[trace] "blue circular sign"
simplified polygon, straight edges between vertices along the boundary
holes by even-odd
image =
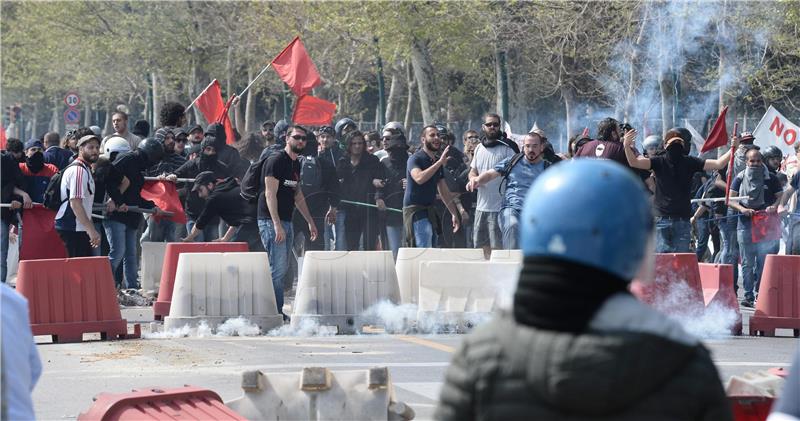
[[[80,111],[74,108],[69,108],[64,114],[64,119],[66,123],[71,124],[69,123],[74,124],[79,123],[80,119]]]

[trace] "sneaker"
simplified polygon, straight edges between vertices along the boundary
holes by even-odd
[[[289,315],[285,314],[282,314],[284,323],[290,323],[291,319]]]
[[[754,302],[752,299],[746,298],[740,302],[740,303],[742,307],[753,308],[754,308]]]

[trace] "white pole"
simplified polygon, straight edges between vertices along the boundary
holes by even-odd
[[[270,66],[271,68],[271,63],[270,63],[265,67],[261,70],[261,71],[247,86],[238,96],[241,99],[250,88],[266,71]]]
[[[216,80],[217,79],[213,79],[205,89],[186,107],[187,110],[192,108],[192,107],[201,96],[213,85]]]

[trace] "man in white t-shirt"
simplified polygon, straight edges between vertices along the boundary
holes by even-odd
[[[486,171],[493,170],[498,163],[520,152],[515,142],[507,138],[504,133],[500,130],[501,120],[497,114],[488,113],[484,117],[484,122],[482,128],[481,144],[476,148],[474,157],[471,163],[470,182],[474,184],[479,184],[473,234],[474,246],[483,248],[487,259],[493,249],[502,249],[502,236],[498,222],[498,218],[503,202],[503,196],[500,191],[501,178],[497,178],[484,184],[476,183],[477,178]]]
[[[63,241],[69,257],[80,257],[93,256],[91,248],[100,246],[101,238],[90,218],[94,199],[95,185],[90,168],[92,164],[98,160],[100,148],[100,138],[93,135],[87,135],[78,140],[78,157],[64,171],[61,181],[61,196],[64,201],[59,209],[55,219],[55,227]]]

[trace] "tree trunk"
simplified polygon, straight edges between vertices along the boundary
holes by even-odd
[[[244,131],[240,131],[243,137],[247,133],[254,131],[256,126],[255,117],[255,94],[252,89],[247,92],[247,97],[245,107],[245,114]],[[253,74],[252,70],[248,70],[248,80],[253,80]]]
[[[412,139],[411,138],[411,117],[414,100],[414,95],[415,81],[413,76],[412,67],[407,61],[405,64],[406,70],[406,78],[408,95],[407,100],[405,113],[404,120],[404,126],[407,132],[406,135],[408,140]]]
[[[675,79],[672,72],[672,69],[667,69],[661,73],[659,83],[661,99],[662,137],[670,128],[674,127],[674,111],[673,107],[674,103],[675,83]]]
[[[399,92],[399,85],[397,76],[395,71],[393,72],[390,84],[390,89],[389,94],[387,100],[387,104],[385,112],[385,119],[387,122],[394,121],[393,115],[395,112],[395,102],[397,101]]]
[[[425,46],[418,40],[414,39],[411,44],[411,60],[418,89],[421,111],[424,125],[430,124],[435,120],[433,100],[436,98],[433,76],[433,68],[427,55],[425,50]]]
[[[565,110],[566,130],[567,136],[569,137],[573,135],[572,122],[573,117],[572,112],[574,100],[574,96],[570,88],[566,86],[561,86],[561,94],[564,101]]]
[[[89,102],[88,97],[84,99],[84,119],[83,127],[88,127],[92,125],[91,118],[91,107]]]
[[[160,92],[160,88],[158,81],[158,77],[156,72],[151,72],[152,94],[152,119],[151,126],[153,129],[153,131],[160,126],[159,117],[161,105]]]
[[[113,112],[114,111],[112,105],[111,106],[108,102],[105,106],[106,112],[106,116],[105,121],[103,126],[105,134],[106,133],[114,133],[113,125],[112,124],[111,120]]]
[[[61,134],[61,124],[60,126],[61,117],[59,112],[60,110],[60,102],[58,99],[54,99],[53,104],[51,120],[50,125],[50,130]]]
[[[496,85],[496,99],[497,113],[500,114],[502,120],[507,122],[509,118],[508,95],[508,78],[506,60],[506,55],[505,51],[499,49],[495,49],[495,63]]]
[[[33,113],[31,121],[32,125],[32,129],[31,134],[35,136],[36,136],[39,131],[38,128],[38,116],[39,112],[38,107],[38,101],[34,101],[33,106]]]

